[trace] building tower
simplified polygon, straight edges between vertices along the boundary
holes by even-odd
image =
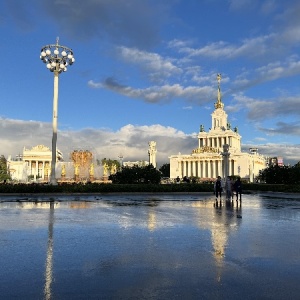
[[[202,181],[212,181],[218,176],[226,177],[227,175],[232,176],[232,175],[239,176],[245,180],[253,182],[259,171],[265,168],[265,157],[257,153],[257,151],[248,153],[242,152],[241,145],[241,136],[238,131],[238,127],[232,127],[228,120],[228,116],[224,109],[224,104],[222,98],[220,85],[221,81],[221,74],[217,74],[217,81],[218,85],[217,94],[217,100],[214,104],[214,110],[211,114],[211,127],[207,131],[202,123],[198,135],[198,147],[192,150],[190,154],[179,154],[170,156],[170,178],[185,177],[195,177]],[[226,144],[226,151],[223,150]]]
[[[155,141],[151,141],[148,143],[149,147],[148,153],[149,157],[149,165],[152,164],[155,169],[156,167],[156,151],[157,153],[156,147],[156,143]]]

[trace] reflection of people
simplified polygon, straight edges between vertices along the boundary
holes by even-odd
[[[226,197],[229,201],[230,200],[232,196],[232,185],[230,176],[227,176],[226,183],[225,181]]]
[[[222,185],[221,178],[222,177],[218,176],[216,181],[215,182],[214,186],[214,190],[216,197],[216,201],[218,198],[219,195],[220,197],[220,201],[221,199],[222,189]]]
[[[236,200],[238,200],[240,194],[240,199],[241,201],[242,187],[242,183],[239,177],[234,184],[234,189],[236,192]]]
[[[234,193],[234,180],[232,176],[230,181],[231,187],[231,195],[233,201]]]

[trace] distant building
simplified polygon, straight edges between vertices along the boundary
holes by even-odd
[[[43,145],[38,145],[29,149],[23,148],[23,154],[14,159],[9,156],[7,160],[7,165],[11,178],[16,181],[27,182],[29,177],[35,181],[38,179],[44,181],[48,181],[48,178],[50,178],[51,168],[52,154],[51,150],[47,147]],[[63,157],[61,152],[57,149],[57,162],[62,161]]]
[[[135,165],[139,167],[147,166],[150,164],[148,163],[150,162],[141,160],[139,161],[131,161],[123,162],[123,167],[134,167]]]
[[[212,122],[211,127],[207,132],[204,128],[204,125],[200,125],[200,129],[198,135],[198,147],[192,150],[190,154],[180,154],[170,156],[170,177],[175,178],[178,176],[182,178],[185,176],[190,177],[197,177],[203,180],[213,180],[218,176],[225,177],[225,168],[222,153],[224,144],[229,145],[228,175],[235,175],[252,182],[262,169],[266,168],[266,157],[258,153],[258,148],[251,148],[249,153],[241,152],[241,137],[236,126],[233,130],[228,122],[226,113],[221,98],[220,83],[221,77],[218,73],[218,90],[217,101],[214,105],[215,109],[212,115]]]
[[[271,157],[273,158],[269,158],[268,161],[269,166],[276,166],[274,165],[282,166],[284,165],[283,160],[283,158],[281,157]]]

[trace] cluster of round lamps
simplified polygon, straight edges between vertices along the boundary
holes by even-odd
[[[72,65],[75,61],[72,50],[66,47],[58,45],[58,44],[48,45],[42,48],[40,56],[40,58],[46,65],[47,69],[48,69],[52,72],[57,71],[58,73],[65,72],[67,71],[67,67],[68,65]]]

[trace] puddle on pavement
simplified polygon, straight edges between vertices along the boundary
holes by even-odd
[[[142,299],[223,299],[258,298],[283,299],[288,293],[290,299],[296,299],[300,292],[299,282],[300,276],[300,242],[298,236],[300,225],[300,202],[296,199],[274,199],[256,195],[243,195],[243,202],[217,203],[211,196],[183,195],[166,195],[100,196],[63,197],[27,197],[1,199],[0,208],[0,262],[1,266],[0,279],[0,293],[3,299],[19,298],[36,299]]]

